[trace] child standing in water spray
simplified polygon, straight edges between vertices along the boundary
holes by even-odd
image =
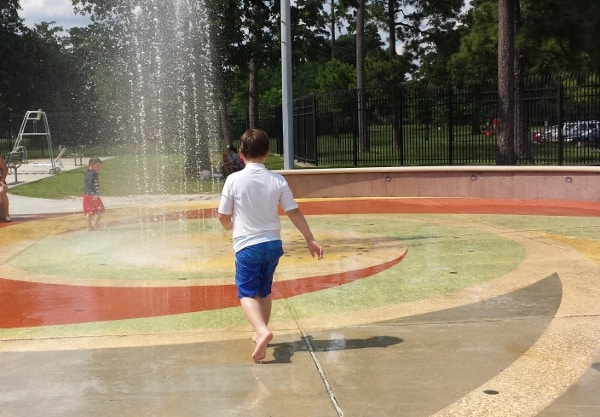
[[[323,257],[323,250],[314,237],[304,216],[300,210],[284,177],[267,169],[264,164],[269,154],[269,140],[267,134],[259,129],[249,129],[241,137],[240,152],[246,164],[245,169],[231,174],[226,179],[222,193],[218,210],[218,219],[226,230],[233,230],[233,246],[235,253],[235,280],[242,309],[255,332],[252,338],[256,345],[251,358],[257,363],[265,358],[267,345],[274,336],[268,327],[271,310],[271,289],[274,273],[279,260],[283,253],[278,212],[278,204],[304,237],[311,256]]]
[[[86,217],[87,227],[89,231],[97,230],[102,215],[105,211],[105,208],[99,195],[100,191],[99,179],[98,174],[102,167],[103,162],[97,157],[93,157],[89,160],[88,169],[85,174],[84,182],[83,210]]]

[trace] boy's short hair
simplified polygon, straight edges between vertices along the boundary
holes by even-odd
[[[241,136],[240,151],[248,158],[256,158],[261,157],[267,154],[269,150],[269,138],[267,134],[264,130],[256,128],[252,128],[245,131]]]
[[[98,163],[102,164],[103,163],[101,159],[99,157],[95,156],[90,158],[88,165],[92,165]]]

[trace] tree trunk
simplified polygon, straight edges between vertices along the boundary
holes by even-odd
[[[517,0],[499,0],[498,59],[498,93],[499,97],[496,152],[496,165],[516,165],[516,159],[514,143],[515,121],[515,100],[516,96],[515,79],[515,32],[516,6]]]
[[[396,54],[396,24],[395,20],[396,12],[396,0],[388,0],[388,26],[389,44],[390,42],[389,49],[390,57],[395,58]]]
[[[528,122],[522,98],[524,97],[524,78],[523,80],[524,57],[517,47],[515,51],[514,71],[515,77],[515,143],[516,163],[524,165],[530,165],[535,163],[531,152],[531,138],[528,129]],[[520,0],[515,0],[515,10],[514,33],[515,39],[521,26]]]
[[[249,128],[257,128],[259,123],[258,110],[259,99],[258,98],[258,78],[259,70],[257,52],[259,49],[258,43],[260,38],[258,31],[260,30],[256,22],[261,22],[259,6],[256,3],[253,7],[253,13],[255,17],[254,22],[255,22],[251,27],[250,41],[251,43],[251,55],[249,65],[249,96],[248,119]]]
[[[229,128],[228,115],[228,108],[227,101],[221,96],[219,100],[219,115],[221,132],[222,140],[222,147],[224,148],[229,145],[234,143],[231,136],[231,132]]]
[[[254,128],[258,127],[258,66],[255,59],[251,58],[250,62],[249,89],[249,98],[248,119],[249,128]]]
[[[366,90],[365,61],[364,38],[364,31],[366,7],[366,0],[359,0],[356,25],[356,65],[357,87],[358,143],[358,150],[359,154],[370,152],[370,147],[367,122],[366,117]]]
[[[524,82],[522,74],[522,66],[519,59],[517,57],[515,72],[515,130],[514,134],[515,140],[515,144],[516,163],[523,165],[530,165],[534,163],[533,157],[531,151],[531,140],[530,133],[528,130],[528,122],[525,109],[522,100],[524,88]]]
[[[396,10],[396,0],[388,0],[388,16],[389,50],[390,65],[391,71],[389,79],[390,81],[389,91],[391,92],[391,107],[392,141],[394,149],[400,151],[399,160],[400,164],[403,164],[402,146],[402,142],[400,126],[399,92],[400,90],[398,86],[399,82],[394,66],[394,62],[397,58],[396,47],[396,24],[395,20]]]
[[[336,8],[335,0],[330,0],[330,8],[331,12],[330,27],[331,43],[330,41],[331,49],[331,60],[335,59],[335,53],[336,31],[336,13],[335,6]]]

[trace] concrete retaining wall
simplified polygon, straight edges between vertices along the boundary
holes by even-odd
[[[449,167],[352,168],[348,169],[311,169],[279,171],[288,181],[296,198],[369,197],[455,197],[521,199],[569,200],[600,202],[600,167],[594,166],[575,167],[493,166],[455,166]]]

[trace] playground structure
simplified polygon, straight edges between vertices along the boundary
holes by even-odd
[[[24,139],[42,137],[46,139],[50,161],[48,164],[35,164],[49,167],[49,174],[58,174],[61,170],[60,166],[61,164],[60,160],[66,149],[65,147],[60,147],[58,156],[54,157],[51,134],[46,113],[40,109],[39,110],[26,112],[21,125],[13,148],[6,158],[7,165],[14,174],[16,184],[17,180],[17,170],[23,163],[28,161],[27,149],[24,143]]]

